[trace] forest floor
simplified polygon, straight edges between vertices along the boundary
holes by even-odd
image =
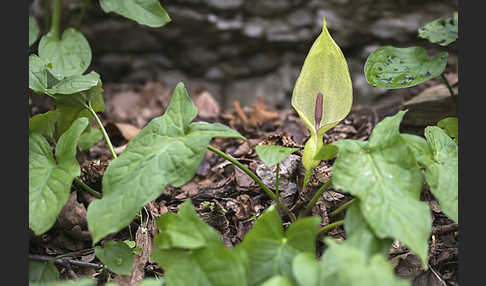
[[[252,179],[233,165],[208,150],[193,179],[179,188],[167,186],[161,196],[147,205],[142,212],[142,217],[137,216],[130,226],[105,239],[132,240],[143,250],[136,256],[134,270],[131,276],[120,276],[114,273],[100,271],[100,262],[95,256],[87,226],[86,217],[87,206],[95,198],[75,186],[69,200],[52,229],[41,236],[30,235],[29,253],[49,257],[63,256],[56,264],[62,277],[70,279],[83,276],[96,277],[100,283],[111,280],[126,286],[145,277],[163,276],[163,272],[149,257],[153,238],[156,233],[155,219],[167,212],[176,212],[185,199],[191,199],[200,217],[219,232],[224,243],[229,247],[239,244],[256,219],[272,202]],[[261,98],[252,106],[241,106],[236,102],[231,110],[223,110],[206,90],[190,91],[192,98],[199,110],[196,121],[220,122],[237,130],[250,141],[246,142],[235,139],[214,139],[210,144],[236,158],[264,180],[273,173],[257,157],[253,147],[263,142],[291,147],[302,147],[309,136],[308,130],[293,109],[276,110]],[[424,189],[421,199],[429,203],[433,219],[433,229],[429,244],[429,270],[422,270],[419,258],[398,242],[393,243],[389,256],[398,276],[412,280],[414,285],[457,285],[459,226],[446,217],[441,211],[436,200],[428,190]],[[144,84],[104,84],[105,111],[101,116],[110,137],[116,148],[116,152],[121,153],[129,140],[153,118],[162,115],[170,99],[171,91],[162,83],[148,82]],[[286,171],[281,173],[281,179],[286,182],[281,191],[283,201],[294,211],[304,206],[318,188],[330,177],[332,161],[323,161],[314,171],[308,188],[304,191],[298,191],[304,171],[300,161],[300,151],[288,158]],[[384,115],[369,107],[356,106],[344,120],[325,134],[325,144],[341,139],[367,140],[374,126]],[[96,190],[101,191],[101,181],[105,170],[111,159],[109,149],[103,140],[77,156],[82,168],[82,180]],[[330,187],[313,207],[312,214],[321,218],[321,227],[343,218],[343,213],[331,218],[329,214],[353,197]],[[344,227],[338,227],[325,234],[339,240],[345,240]],[[401,132],[412,132],[423,136],[423,128],[404,128]],[[30,107],[32,113],[44,112],[43,107],[33,102]],[[318,243],[319,256],[325,248],[321,238]],[[399,105],[390,107],[399,110]]]

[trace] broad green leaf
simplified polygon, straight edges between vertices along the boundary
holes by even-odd
[[[327,144],[322,146],[319,151],[315,157],[316,160],[330,160],[334,158],[338,152],[338,147],[335,145],[331,144]]]
[[[78,147],[80,151],[85,151],[98,142],[103,139],[103,135],[100,129],[92,127],[88,127],[85,131],[85,132],[82,133],[78,142]]]
[[[134,262],[134,257],[132,251],[124,242],[114,241],[108,241],[101,247],[99,246],[95,247],[95,254],[98,259],[110,270],[118,274],[123,275],[131,275]]]
[[[53,110],[45,113],[35,115],[29,119],[29,134],[33,133],[37,133],[41,135],[47,139],[50,143],[55,144],[56,140],[55,134],[56,128],[56,124],[59,118],[59,114],[57,110]]]
[[[161,27],[171,21],[170,17],[160,4],[159,0],[126,0],[122,1],[116,0],[100,0],[100,4],[102,9],[107,13],[114,12],[122,16],[137,22],[137,23],[151,27]]]
[[[333,183],[334,187],[350,193],[359,198],[359,206],[366,221],[377,237],[383,239],[387,238],[398,239],[421,258],[424,265],[427,265],[428,241],[430,235],[432,222],[428,205],[420,200],[420,194],[423,183],[423,175],[412,152],[399,134],[399,125],[406,111],[400,111],[395,116],[386,118],[377,124],[367,142],[346,139],[334,142],[339,148],[339,152],[333,166]]]
[[[58,270],[52,261],[47,262],[33,261],[29,261],[29,284],[34,283],[43,283],[47,282],[51,283],[60,279],[60,275]]]
[[[92,55],[90,46],[83,34],[73,28],[68,28],[63,33],[60,39],[55,37],[53,33],[50,32],[42,37],[39,43],[39,49],[38,47],[39,56],[51,64],[50,70],[55,77],[59,79],[74,75],[80,75],[84,73],[90,64],[91,62]]]
[[[261,286],[292,286],[292,284],[290,280],[283,276],[279,275],[275,276],[273,276],[273,277],[267,280],[263,283],[262,282]]]
[[[36,41],[39,35],[39,27],[37,22],[35,18],[31,16],[29,16],[29,47]]]
[[[378,254],[368,257],[358,248],[345,243],[340,244],[330,238],[326,238],[325,242],[329,246],[322,258],[320,263],[321,269],[321,274],[320,285],[329,285],[352,286],[356,285],[365,286],[387,285],[388,286],[411,286],[411,282],[407,280],[397,278],[394,274],[393,266],[388,262],[383,254]]]
[[[266,166],[272,166],[278,164],[286,158],[291,154],[299,150],[299,148],[291,148],[282,146],[274,145],[259,145],[255,147],[256,153]]]
[[[293,91],[292,100],[292,105],[311,132],[311,137],[304,146],[303,162],[307,175],[320,163],[314,158],[323,144],[323,134],[347,116],[352,106],[352,84],[347,64],[343,54],[332,38],[327,29],[324,16],[322,32],[313,44],[305,60],[300,74],[297,80]]]
[[[191,100],[183,84],[178,83],[168,107],[164,115],[153,120],[130,141],[122,154],[110,163],[103,177],[103,199],[92,202],[87,211],[88,226],[93,238],[93,244],[109,233],[116,232],[128,225],[139,210],[145,205],[159,196],[163,191],[166,185],[180,187],[193,177],[204,155],[210,140],[214,137],[230,137],[244,139],[238,132],[223,125],[200,122],[189,123],[197,116],[197,108]]]
[[[454,139],[455,142],[458,143],[458,118],[456,117],[448,117],[441,120],[437,123],[437,126],[441,128],[445,131],[447,135]]]
[[[384,46],[372,52],[366,61],[364,69],[366,78],[369,84],[376,87],[391,89],[411,87],[437,77],[444,71],[447,63],[448,52],[440,52],[430,59],[425,48],[419,47],[397,48],[390,46]]]
[[[401,134],[408,146],[412,151],[419,164],[425,171],[425,179],[431,191],[437,199],[441,207],[443,212],[458,224],[458,149],[457,145],[441,128],[434,126],[428,126],[425,130],[425,136],[427,140],[419,136],[408,134]]]
[[[160,278],[161,279],[151,278],[146,278],[137,286],[162,286],[164,282],[164,280]]]
[[[317,286],[322,284],[320,280],[321,272],[320,266],[318,261],[313,253],[306,253],[304,252],[297,255],[292,262],[292,266],[293,274],[297,283],[296,284],[300,286]]]
[[[376,254],[388,255],[390,249],[393,242],[391,239],[381,239],[376,236],[371,229],[362,214],[359,205],[355,204],[349,208],[346,212],[344,227],[346,232],[346,238],[345,242],[346,244],[360,249],[365,255],[368,258]]]
[[[446,46],[455,41],[458,37],[458,13],[454,12],[452,17],[444,18],[437,19],[425,25],[418,30],[418,37],[422,38],[427,39],[432,43],[437,43],[442,46]]]
[[[245,253],[234,248],[226,248],[217,232],[198,218],[190,200],[185,200],[178,213],[158,219],[157,224],[161,232],[154,239],[154,248],[151,254],[152,259],[164,269],[164,280],[167,285],[243,285],[247,285],[246,280],[247,273],[246,268],[247,261]],[[201,243],[193,244],[200,239]],[[183,239],[182,243],[176,239]],[[183,230],[184,225],[188,230]]]
[[[34,92],[39,94],[46,93],[47,89],[59,82],[59,80],[55,78],[52,74],[48,69],[49,63],[42,59],[38,56],[32,53],[29,57],[29,88],[33,90]]]
[[[80,278],[82,279],[69,280],[53,281],[41,283],[29,283],[29,286],[95,286],[97,285],[97,281],[89,278]],[[104,284],[108,286],[108,283]]]
[[[36,133],[29,134],[29,226],[37,236],[50,229],[56,220],[57,216],[68,199],[73,179],[80,175],[80,169],[78,161],[76,159],[76,146],[80,135],[86,127],[88,123],[88,119],[82,118],[74,122],[72,126],[61,136],[56,145],[55,160],[48,142],[40,135]]]
[[[275,208],[271,206],[259,217],[250,231],[245,236],[242,242],[237,247],[245,250],[248,255],[249,263],[249,285],[258,285],[267,279],[275,275],[282,275],[292,280],[292,261],[297,254],[304,252],[315,252],[315,241],[317,234],[320,221],[318,217],[309,217],[300,219],[294,223],[284,232],[281,219]]]
[[[93,71],[85,75],[74,75],[66,77],[61,80],[56,84],[49,88],[45,91],[50,95],[69,95],[77,93],[88,90],[99,85],[101,82],[99,74]]]

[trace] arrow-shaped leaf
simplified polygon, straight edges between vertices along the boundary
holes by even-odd
[[[91,203],[87,211],[88,226],[95,243],[107,234],[116,232],[128,225],[139,210],[145,205],[159,196],[168,184],[178,187],[184,184],[193,177],[203,157],[210,140],[214,137],[231,137],[244,139],[238,132],[223,125],[200,122],[189,123],[197,116],[197,108],[191,100],[183,84],[179,83],[176,88],[169,105],[164,115],[153,120],[134,137],[128,144],[124,152],[109,165],[103,177],[103,199]]]

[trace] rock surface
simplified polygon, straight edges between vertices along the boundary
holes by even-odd
[[[190,89],[206,89],[226,108],[231,107],[233,100],[239,100],[242,105],[249,105],[255,102],[256,95],[264,95],[265,101],[276,106],[289,106],[292,89],[308,50],[321,30],[322,16],[326,17],[329,30],[347,58],[353,82],[355,103],[372,103],[374,98],[386,91],[368,85],[363,74],[363,67],[368,54],[378,47],[387,44],[401,46],[421,45],[426,46],[428,42],[417,38],[417,28],[438,17],[446,17],[459,8],[456,0],[403,0],[399,1],[379,0],[325,0],[174,0],[160,2],[172,18],[172,22],[161,28],[151,28],[143,26],[112,13],[107,14],[102,11],[97,1],[92,1],[80,28],[90,42],[94,55],[91,67],[101,74],[104,82],[145,82],[149,80],[161,81],[174,86],[179,81],[184,81]],[[80,0],[65,0],[66,9],[63,13],[63,23],[70,25],[75,23],[84,1]],[[43,23],[43,0],[34,0],[29,12],[38,18],[39,23]]]

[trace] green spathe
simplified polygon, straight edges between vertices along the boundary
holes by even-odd
[[[204,122],[190,122],[197,116],[197,108],[191,100],[183,84],[179,83],[175,89],[171,100],[164,115],[153,120],[134,138],[128,143],[124,152],[110,163],[104,175],[102,183],[103,193],[103,199],[92,202],[88,208],[87,214],[88,226],[95,243],[107,234],[116,232],[128,225],[139,210],[145,205],[159,196],[168,184],[178,187],[190,180],[194,175],[210,141],[214,137],[230,137],[244,139],[238,132],[221,124],[212,124]]]
[[[36,133],[29,134],[29,227],[33,230],[35,234],[39,235],[50,229],[56,220],[57,216],[68,199],[73,179],[80,175],[80,168],[76,156],[76,150],[77,142],[81,134],[88,124],[88,118],[80,118],[74,122],[72,126],[61,136],[57,143],[56,147],[55,160],[51,151],[50,144],[40,135]]]
[[[312,46],[305,60],[300,74],[297,80],[293,91],[292,100],[292,105],[311,132],[311,137],[305,145],[303,159],[303,163],[307,173],[311,172],[317,165],[320,161],[315,159],[315,156],[323,144],[322,139],[324,133],[346,117],[350,110],[352,105],[352,84],[346,61],[343,54],[330,35],[326,25],[325,19],[323,16],[323,25],[321,33]],[[318,98],[318,93],[322,94],[322,98]],[[319,104],[323,106],[315,106]]]
[[[100,0],[100,5],[103,10],[107,13],[114,12],[129,19],[133,20],[140,24],[149,26],[150,27],[161,27],[171,21],[169,16],[160,4],[159,0],[126,0],[122,1],[116,0]]]
[[[339,148],[338,156],[333,166],[333,177],[332,181],[335,188],[351,193],[359,198],[359,205],[361,212],[369,226],[377,236],[382,239],[387,238],[398,239],[418,255],[422,260],[423,264],[427,266],[428,242],[432,225],[429,207],[425,202],[420,201],[420,195],[424,179],[421,171],[413,154],[399,133],[399,125],[406,111],[400,111],[395,116],[386,118],[376,126],[367,142],[352,140],[341,140],[335,143]]]

